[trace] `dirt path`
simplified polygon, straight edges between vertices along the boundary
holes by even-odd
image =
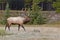
[[[11,27],[11,30],[9,31],[6,32],[13,33],[13,35],[8,35],[1,37],[3,36],[0,36],[0,40],[60,40],[60,28],[54,27],[41,27],[37,26],[39,27],[26,27],[25,26],[26,30],[25,32],[21,27],[20,31],[17,30],[17,27]],[[0,28],[4,29],[4,27],[0,27]]]

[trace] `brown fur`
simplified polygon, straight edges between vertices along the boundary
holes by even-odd
[[[5,31],[6,30],[7,26],[10,31],[10,27],[12,24],[15,25],[17,24],[18,26],[18,32],[20,28],[20,26],[25,30],[24,26],[22,25],[25,24],[30,21],[30,18],[28,17],[23,17],[26,19],[22,20],[24,22],[19,23],[21,22],[17,23],[13,23],[13,21],[8,22],[10,21],[8,19],[5,27]]]

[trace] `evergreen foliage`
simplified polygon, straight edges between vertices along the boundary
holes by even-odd
[[[56,0],[56,2],[53,2],[53,7],[55,7],[57,12],[59,12],[60,14],[60,0]]]
[[[32,11],[30,11],[30,15],[31,21],[30,20],[29,24],[42,24],[46,23],[46,22],[42,14],[41,12],[40,14],[41,8],[37,5],[40,1],[39,0],[35,1],[37,0],[33,0]]]
[[[9,9],[10,11],[9,6],[9,4],[7,2],[5,11],[4,15],[5,13],[3,20],[0,21],[1,24],[5,24],[6,23],[6,19],[10,16],[9,11],[10,13]]]

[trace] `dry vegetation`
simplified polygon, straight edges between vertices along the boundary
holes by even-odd
[[[24,31],[21,27],[20,31],[17,30],[17,26],[16,25],[12,25],[11,28],[11,30],[9,32],[7,28],[6,32],[11,33],[13,33],[13,35],[8,35],[1,37],[0,35],[0,40],[60,40],[60,25],[58,24],[45,24],[43,25],[24,25],[26,29],[26,31]],[[0,29],[3,29],[4,31],[4,27],[0,27]],[[13,26],[14,26],[14,27],[13,28]]]

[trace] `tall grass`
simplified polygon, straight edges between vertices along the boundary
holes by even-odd
[[[8,35],[12,35],[12,33],[9,33],[4,30],[0,29],[0,36]]]

